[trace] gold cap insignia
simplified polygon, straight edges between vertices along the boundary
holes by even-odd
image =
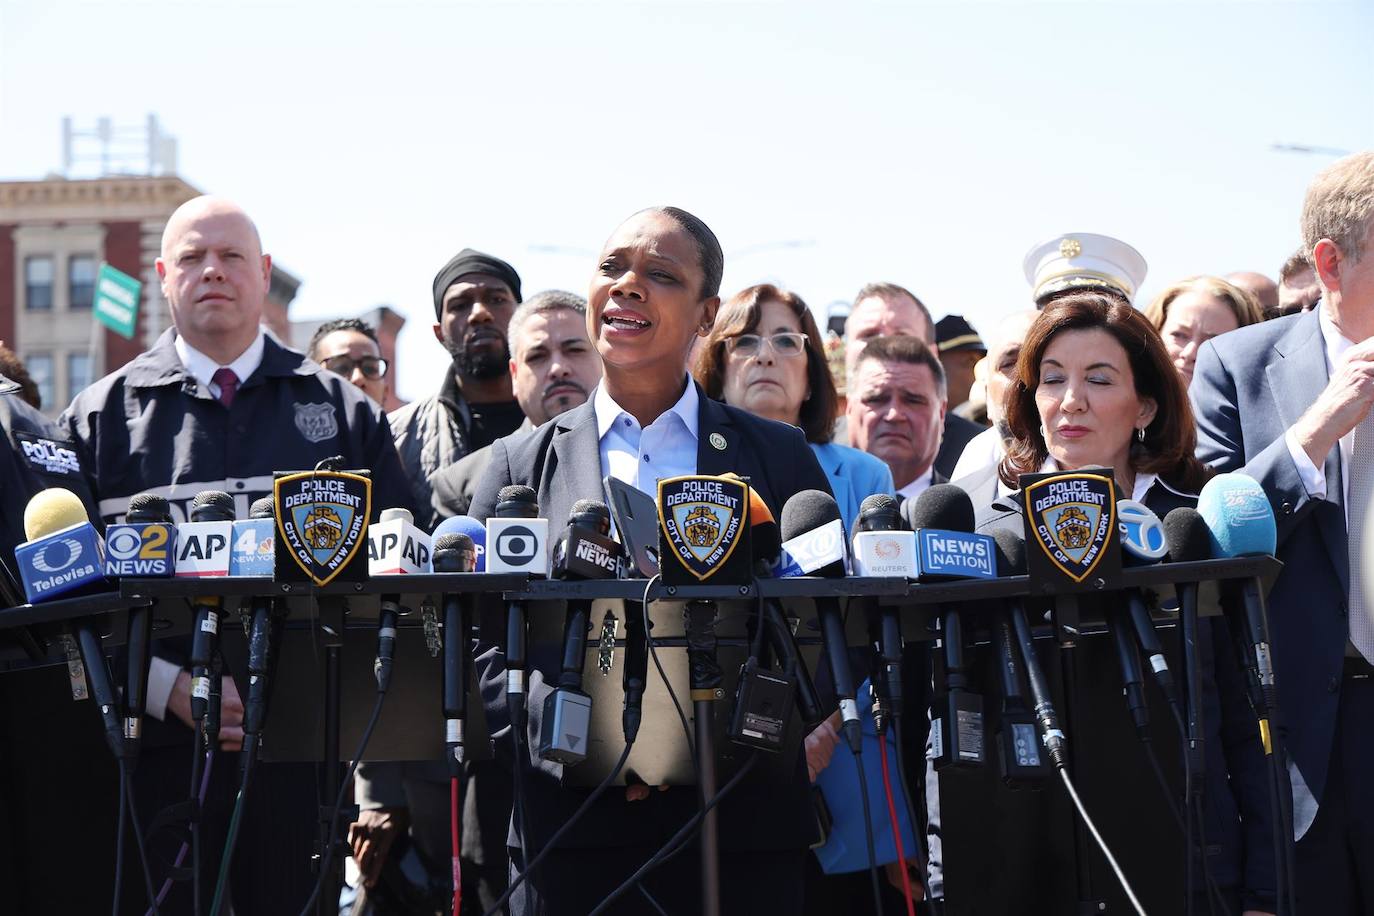
[[[1065,258],[1074,258],[1081,254],[1082,248],[1081,244],[1078,240],[1071,238],[1065,238],[1060,242],[1059,249],[1060,255]]]

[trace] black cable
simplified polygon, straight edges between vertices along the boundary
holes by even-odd
[[[1142,745],[1154,776],[1171,815],[1181,833],[1185,830],[1182,815],[1177,802],[1174,798],[1161,764],[1151,742],[1142,740]],[[1207,883],[1208,892],[1214,902],[1213,907],[1219,906],[1222,913],[1231,916],[1231,911],[1214,879],[1208,871],[1203,874]]]
[[[929,861],[925,846],[923,833],[925,820],[916,818],[916,802],[910,792],[906,771],[901,728],[901,716],[892,716],[893,742],[896,749],[897,765],[900,787],[905,798],[906,812],[911,822],[918,861],[918,875],[925,900],[932,901],[927,871]]]
[[[131,778],[125,761],[121,760],[119,764],[121,785],[121,791],[126,795],[130,815],[129,819],[132,827],[146,893],[148,897],[150,909],[154,916],[159,916],[157,898],[148,862],[147,851],[135,804]]]
[[[709,800],[704,804],[702,810],[693,815],[670,839],[633,874],[601,902],[589,916],[599,916],[612,903],[641,880],[643,876],[666,860],[676,846],[685,840],[704,818],[707,811],[713,808],[734,788],[741,782],[743,778],[752,768],[759,756],[754,752],[736,774]]]
[[[627,760],[633,744],[627,744],[616,764],[610,772],[587,797],[573,814],[554,834],[534,858],[529,860],[521,872],[483,916],[495,916],[509,900],[515,890],[555,847],[571,827],[585,814],[600,795],[613,784]]]
[[[518,726],[513,723],[512,736],[515,758],[513,788],[513,806],[520,835],[522,848],[527,855],[531,848],[531,840],[528,827],[522,788],[522,765],[528,752],[528,741],[522,740],[525,729],[523,722]],[[530,916],[537,916],[532,903],[532,881],[524,881],[525,911]],[[524,869],[521,874],[532,874],[531,869]]]
[[[656,912],[661,916],[668,916],[667,912],[641,883],[636,886],[641,894],[653,907]]]
[[[854,753],[855,766],[860,788],[865,829],[865,835],[868,859],[868,868],[876,913],[883,913],[882,897],[876,863],[873,836],[873,829],[867,785],[862,756]]]
[[[326,838],[326,846],[316,882],[310,896],[300,912],[299,916],[309,916],[322,889],[332,864],[336,845],[334,837],[337,830],[343,799],[350,787],[355,773],[379,719],[386,693],[379,691],[371,714],[338,792],[334,799],[330,823]]]
[[[127,827],[128,794],[124,789],[124,775],[126,771],[125,759],[119,758],[118,763],[121,783],[118,802],[116,849],[112,912],[115,916],[119,916],[122,891],[122,881],[124,864],[125,844],[125,834]]]
[[[193,808],[191,818],[191,841],[193,900],[192,916],[201,916],[201,873],[200,850],[200,826],[202,815],[201,805],[198,800],[197,792],[203,756],[205,752],[201,722],[198,720],[193,722],[193,755],[191,775],[191,797],[193,801]]]

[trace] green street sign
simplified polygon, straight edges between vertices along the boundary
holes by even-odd
[[[138,309],[142,284],[136,279],[114,268],[106,263],[102,263],[96,278],[93,307],[94,317],[113,331],[128,339],[132,339],[136,333]]]

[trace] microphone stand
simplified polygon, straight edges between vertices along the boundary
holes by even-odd
[[[1064,695],[1061,714],[1064,730],[1070,735],[1078,734],[1075,708],[1078,695],[1076,647],[1080,623],[1077,595],[1060,594],[1054,602],[1052,618],[1056,642],[1058,646]],[[1079,914],[1094,914],[1103,911],[1105,903],[1094,894],[1089,853],[1091,846],[1087,828],[1082,818],[1074,818],[1073,842]],[[1078,771],[1078,744],[1067,743],[1067,770],[1072,774]]]
[[[714,742],[714,702],[724,697],[722,670],[717,659],[717,637],[716,633],[717,607],[713,601],[694,600],[688,602],[684,611],[684,621],[690,677],[690,694],[693,701],[695,725],[695,741],[699,772],[699,788],[704,804],[714,798],[717,792],[716,764]],[[701,831],[702,916],[720,916],[720,902],[718,809],[713,807],[703,817]]]

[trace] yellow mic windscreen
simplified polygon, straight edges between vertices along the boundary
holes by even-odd
[[[32,497],[25,509],[23,521],[26,539],[31,541],[67,527],[88,521],[88,516],[85,506],[76,494],[64,488],[50,488],[41,491]]]

